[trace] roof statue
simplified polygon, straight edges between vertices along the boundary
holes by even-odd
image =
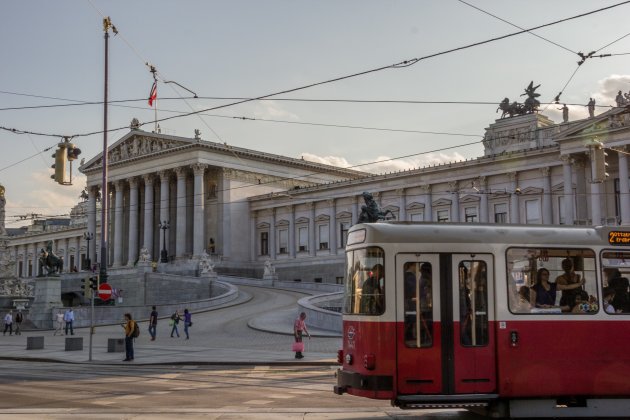
[[[504,118],[506,115],[510,117],[538,112],[538,110],[540,103],[536,98],[540,96],[540,94],[535,92],[540,85],[533,86],[533,80],[525,89],[525,93],[519,96],[527,96],[527,98],[522,105],[515,101],[511,103],[507,97],[500,103],[497,112],[501,109],[502,113],[501,118]]]
[[[394,214],[389,210],[383,211],[376,202],[373,197],[371,193],[367,192],[363,192],[362,195],[365,201],[365,205],[361,206],[361,212],[358,219],[358,223],[372,223],[376,222],[380,220],[385,220],[389,214],[391,218],[395,218]]]

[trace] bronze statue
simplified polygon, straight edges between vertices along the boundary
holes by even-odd
[[[361,212],[358,219],[358,223],[373,223],[379,220],[385,220],[388,214],[392,217],[390,218],[395,218],[394,214],[389,210],[382,211],[376,202],[373,198],[372,194],[368,192],[363,192],[362,195],[365,201],[365,205],[361,206]]]
[[[525,93],[520,96],[529,96],[522,105],[516,102],[510,103],[509,99],[505,98],[499,105],[498,109],[503,111],[501,118],[504,118],[506,115],[510,117],[517,115],[523,115],[531,113],[538,112],[538,107],[540,106],[540,102],[536,98],[541,95],[535,92],[540,85],[534,86],[532,81],[525,90]]]
[[[40,269],[39,276],[44,276],[43,269],[46,269],[46,276],[59,276],[63,269],[63,259],[54,254],[52,250],[52,241],[48,241],[46,249],[42,248],[40,252],[39,263],[40,261]]]

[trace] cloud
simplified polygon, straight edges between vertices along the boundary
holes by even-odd
[[[388,156],[379,156],[369,162],[359,162],[355,164],[349,163],[346,158],[337,156],[320,156],[309,153],[303,153],[302,156],[305,160],[318,163],[331,165],[339,167],[356,169],[362,171],[376,173],[395,172],[458,161],[465,160],[464,156],[458,153],[449,154],[441,153],[431,153],[415,157],[400,159],[393,159]]]
[[[288,119],[294,121],[298,121],[299,117],[295,114],[285,110],[280,107],[276,102],[272,101],[263,101],[256,105],[254,112],[254,117],[262,119]]]
[[[81,191],[85,188],[86,182],[86,177],[81,174],[73,175],[73,185],[67,186],[63,186],[55,183],[50,177],[51,170],[34,172],[30,174],[30,185],[37,185],[38,187],[29,191],[22,195],[16,200],[11,198],[19,195],[7,191],[7,197],[6,212],[7,216],[6,227],[16,227],[31,223],[30,220],[19,223],[14,223],[15,218],[10,216],[28,215],[32,213],[42,214],[46,216],[69,215],[71,209],[78,204]]]

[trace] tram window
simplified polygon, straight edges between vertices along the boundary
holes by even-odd
[[[604,291],[612,292],[612,296],[606,297],[606,293],[603,294],[605,312],[611,314],[630,313],[630,287],[628,278],[630,277],[630,252],[618,252],[604,251],[602,254],[602,263],[603,271],[602,275]]]
[[[431,347],[433,334],[432,275],[432,267],[430,262],[407,262],[403,264],[404,276],[404,340],[407,347]]]
[[[346,256],[347,260],[346,263],[347,269],[345,287],[345,292],[344,313],[349,314],[372,315],[381,315],[385,309],[384,251],[381,248],[373,247],[347,252]]]
[[[487,284],[487,267],[484,261],[461,261],[458,266],[459,284],[460,341],[463,346],[487,346],[489,337],[488,330],[488,307]]]
[[[584,249],[549,248],[509,248],[506,254],[507,267],[506,280],[508,284],[508,299],[510,311],[517,314],[595,314],[601,305],[598,300],[595,263],[595,255],[592,250]]]

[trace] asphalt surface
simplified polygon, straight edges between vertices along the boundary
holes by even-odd
[[[271,364],[317,364],[328,365],[336,363],[336,353],[342,344],[338,333],[310,328],[311,338],[305,340],[305,359],[297,360],[291,351],[293,322],[297,314],[297,300],[306,295],[297,291],[280,290],[239,285],[239,296],[237,300],[226,305],[205,312],[193,313],[193,325],[189,330],[189,339],[185,338],[182,321],[178,327],[180,337],[170,336],[171,330],[168,320],[169,314],[160,314],[156,341],[151,341],[146,320],[140,322],[141,334],[135,341],[135,361],[123,362],[125,356],[124,347],[122,352],[108,352],[108,340],[125,338],[121,325],[96,326],[92,338],[92,354],[90,359],[89,342],[89,328],[75,329],[73,337],[83,337],[83,350],[66,351],[66,336],[53,334],[53,330],[24,331],[20,336],[6,334],[0,337],[0,359],[53,361],[69,363],[140,364],[238,364],[242,365]],[[28,336],[44,336],[44,349],[26,350]]]

